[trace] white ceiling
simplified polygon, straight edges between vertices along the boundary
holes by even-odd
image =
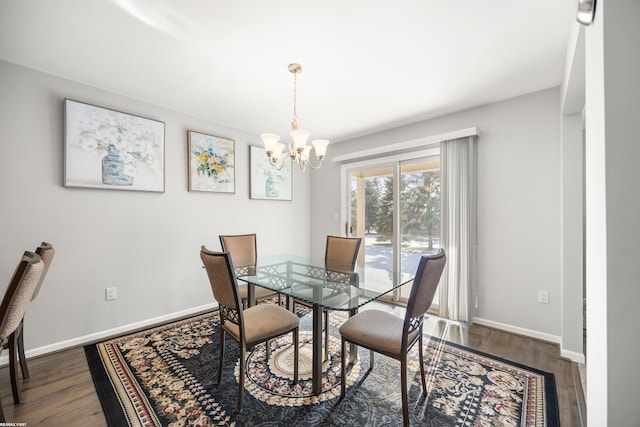
[[[337,141],[560,85],[569,31],[575,20],[576,0],[139,0],[0,0],[0,58],[6,60],[257,134],[264,132],[287,134],[293,110],[293,76],[286,68],[292,61],[303,65],[303,71],[298,77],[298,121],[301,128],[309,130],[312,138],[326,138]],[[80,100],[100,105],[100,100]]]

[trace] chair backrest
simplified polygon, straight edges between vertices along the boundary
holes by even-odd
[[[249,274],[251,268],[255,268],[257,257],[257,241],[256,234],[245,234],[243,235],[221,235],[219,236],[222,249],[223,252],[228,252],[230,255],[237,275],[242,275]]]
[[[55,254],[55,250],[51,244],[46,242],[42,242],[40,246],[36,249],[35,253],[39,255],[44,263],[44,269],[41,275],[32,297],[32,300],[35,299],[41,287]]]
[[[213,294],[220,307],[223,324],[226,319],[238,325],[242,328],[242,305],[231,258],[227,252],[216,252],[208,250],[203,244],[200,252],[200,256],[208,276]]]
[[[421,257],[414,280],[408,302],[405,318],[405,329],[410,324],[412,319],[418,319],[416,324],[418,327],[422,317],[427,311],[432,303],[438,285],[446,262],[446,256],[443,249],[439,249],[438,253],[431,255],[425,255]]]
[[[327,269],[346,272],[346,271],[351,272],[354,270],[362,238],[356,237],[344,237],[332,236],[328,235],[327,238],[325,250],[325,265]]]
[[[36,287],[44,270],[44,264],[39,255],[29,251],[25,251],[16,269],[2,301],[0,305],[0,340],[5,341],[19,326],[24,316],[28,304],[31,300]]]

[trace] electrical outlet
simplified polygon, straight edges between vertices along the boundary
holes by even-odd
[[[549,292],[545,290],[539,290],[538,293],[538,301],[539,303],[548,304],[549,302]]]
[[[114,300],[117,298],[116,287],[105,288],[106,298],[107,301]]]

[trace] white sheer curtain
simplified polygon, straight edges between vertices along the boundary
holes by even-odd
[[[471,318],[471,297],[475,265],[476,235],[476,135],[453,140],[443,141],[441,145],[441,208],[442,244],[447,256],[447,263],[440,284],[439,316],[456,321],[469,322]]]

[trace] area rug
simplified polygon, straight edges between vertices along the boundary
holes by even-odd
[[[322,392],[318,397],[311,394],[311,340],[309,316],[301,316],[299,383],[293,385],[291,334],[271,342],[271,357],[267,360],[264,345],[257,345],[249,352],[243,411],[236,412],[239,346],[228,337],[221,384],[216,384],[219,348],[218,311],[205,314],[130,334],[85,347],[88,363],[109,426],[280,426],[357,426],[402,425],[399,362],[377,354],[373,369],[369,369],[368,351],[360,349],[358,361],[348,376],[346,397],[340,401],[340,342],[336,329],[344,319],[338,314],[331,313],[330,357],[324,363]],[[412,359],[408,365],[409,379],[409,408],[412,425],[438,426],[496,426],[551,427],[559,425],[556,390],[553,375],[469,349],[443,340],[425,340],[425,366],[429,393],[423,396],[416,349],[412,350]]]

